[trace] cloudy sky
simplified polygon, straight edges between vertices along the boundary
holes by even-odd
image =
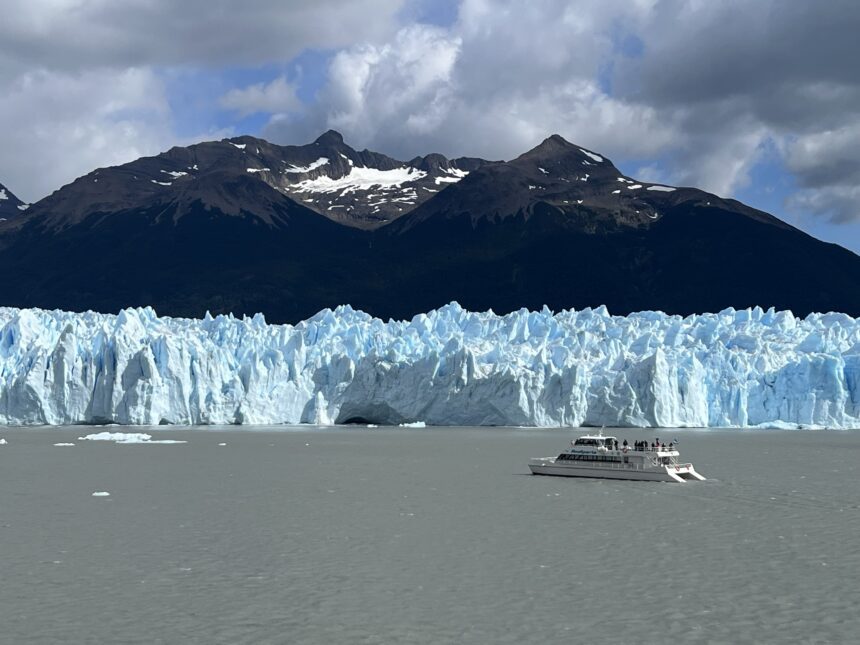
[[[509,159],[554,133],[609,156],[624,172],[641,179],[696,186],[761,207],[821,238],[860,252],[860,2],[853,0],[475,0],[182,0],[3,0],[0,37],[0,181],[25,201],[35,201],[87,171],[196,141],[249,133],[280,143],[306,143],[328,128],[338,129],[355,148],[367,147],[405,159],[430,152]]]

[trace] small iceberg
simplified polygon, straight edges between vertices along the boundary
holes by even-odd
[[[110,493],[106,491],[97,491],[92,493],[92,497],[109,497]]]
[[[101,432],[79,437],[78,440],[83,441],[111,441],[118,444],[183,444],[188,442],[180,440],[153,440],[151,435],[144,433]]]

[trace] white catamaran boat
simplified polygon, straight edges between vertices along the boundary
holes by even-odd
[[[529,461],[529,468],[534,475],[541,475],[671,482],[684,482],[690,480],[706,480],[694,468],[692,464],[678,462],[679,453],[674,444],[649,443],[637,440],[632,446],[625,441],[621,447],[615,437],[605,436],[601,433],[597,435],[586,435],[571,442],[571,448],[555,457],[534,458]]]

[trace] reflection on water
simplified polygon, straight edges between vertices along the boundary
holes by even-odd
[[[858,631],[860,555],[860,432],[660,431],[681,439],[680,451],[710,481],[683,485],[535,477],[528,475],[527,458],[556,454],[578,433],[570,430],[457,429],[179,430],[148,429],[154,437],[187,440],[187,445],[123,445],[75,441],[85,431],[77,430],[6,430],[0,453],[0,546],[0,641],[11,643],[80,642],[291,643],[850,642]],[[620,430],[619,439],[653,439],[652,431]]]

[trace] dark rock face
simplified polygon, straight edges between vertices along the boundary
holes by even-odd
[[[432,155],[405,163],[371,151],[356,151],[344,143],[340,133],[328,131],[313,142],[302,146],[280,146],[249,136],[202,143],[183,148],[176,147],[155,157],[142,158],[121,166],[99,169],[76,180],[35,205],[33,213],[43,217],[54,228],[62,228],[78,222],[95,212],[109,213],[160,205],[178,218],[191,211],[190,205],[197,203],[228,215],[249,212],[270,224],[286,201],[296,202],[332,220],[362,229],[373,229],[397,218],[486,162],[478,159],[449,160],[441,155]],[[256,201],[250,202],[243,190],[251,190],[251,184],[257,185]]]
[[[2,184],[0,184],[0,224],[11,220],[20,216],[29,206],[19,199],[7,188]]]
[[[606,158],[554,136],[509,163],[428,155],[404,163],[370,151],[355,152],[332,130],[307,146],[277,146],[249,137],[173,149],[161,155],[88,174],[36,204],[0,232],[0,288],[0,305],[115,311],[124,306],[151,305],[162,315],[201,316],[206,312],[265,313],[269,321],[297,321],[325,308],[347,303],[382,317],[406,318],[456,299],[468,309],[575,308],[605,304],[617,315],[650,308],[681,314],[760,305],[793,310],[797,314],[833,310],[860,316],[860,257],[840,247],[820,242],[772,216],[695,189],[656,186],[625,177]]]

